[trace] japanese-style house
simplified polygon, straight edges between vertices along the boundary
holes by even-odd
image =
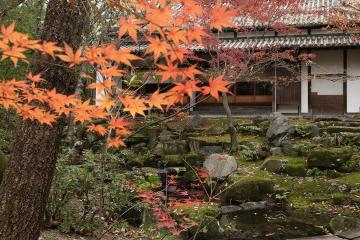
[[[241,33],[231,29],[218,34],[221,47],[225,49],[264,49],[268,48],[289,49],[296,49],[300,53],[312,53],[317,55],[312,64],[299,64],[297,80],[287,84],[280,84],[281,69],[276,69],[276,65],[260,75],[264,78],[272,79],[271,81],[247,82],[238,81],[232,88],[234,95],[229,97],[229,101],[232,111],[236,114],[265,114],[275,111],[300,115],[347,114],[360,113],[360,40],[346,34],[334,27],[329,26],[328,19],[334,11],[341,6],[340,0],[306,0],[302,5],[304,10],[319,11],[315,14],[309,14],[305,13],[297,14],[283,20],[286,25],[293,26],[300,30],[295,33],[282,34],[268,29],[264,31],[260,29],[249,33]],[[221,110],[220,104],[212,100],[208,100],[196,106],[194,111],[211,115],[217,109]],[[135,48],[140,50],[146,48],[146,43],[139,43]],[[152,90],[155,86],[150,85],[146,87]],[[200,47],[192,50],[201,51]]]

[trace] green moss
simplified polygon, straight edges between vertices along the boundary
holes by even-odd
[[[267,194],[273,193],[273,187],[274,183],[270,179],[259,177],[254,176],[250,177],[244,177],[239,179],[224,192],[224,196],[226,200],[230,202],[235,201],[235,202],[250,201],[257,201],[264,200]]]
[[[284,166],[283,173],[284,173],[290,176],[294,176],[305,177],[307,172],[305,166],[305,161],[303,165],[303,163],[297,164],[288,164]]]
[[[343,165],[352,158],[352,149],[347,147],[337,148],[327,148],[319,147],[312,150],[312,151],[308,159],[308,167],[310,168],[329,169],[333,169],[340,170]]]
[[[351,173],[346,175],[346,176],[338,178],[338,180],[339,182],[348,186],[354,189],[360,188],[360,172],[354,172],[356,173]]]
[[[335,193],[331,195],[331,200],[333,204],[338,205],[344,204],[348,202],[350,200],[349,195],[342,193]]]
[[[173,154],[175,155],[166,155],[162,156],[162,161],[166,167],[181,167],[185,166],[184,157],[185,156],[179,155]]]
[[[189,165],[197,167],[199,166],[204,162],[205,158],[205,156],[199,153],[195,152],[191,152],[186,155],[185,154],[185,158],[188,164],[191,164]]]
[[[360,128],[358,127],[353,127],[337,126],[331,126],[324,128],[321,130],[323,132],[324,131],[331,134],[332,133],[350,132],[353,133],[360,133]]]
[[[230,135],[228,134],[223,134],[225,135],[211,136],[205,136],[193,137],[190,139],[195,140],[200,141],[200,142],[212,144],[217,143],[230,143]],[[237,137],[237,141],[240,145],[245,143],[252,142],[262,143],[266,143],[266,139],[265,138],[260,136],[242,135],[238,135]]]
[[[296,127],[300,127],[308,125],[312,123],[314,123],[309,119],[299,118],[297,119],[292,119],[290,120],[290,124],[294,125]]]
[[[306,177],[306,172],[307,171],[306,166],[306,159],[303,157],[296,157],[284,155],[277,155],[275,158],[279,160],[288,160],[288,163],[284,165],[280,172],[287,175],[292,176]],[[274,159],[274,157],[270,157],[267,159]]]
[[[358,120],[360,120],[360,114],[356,114],[353,118],[353,119]]]

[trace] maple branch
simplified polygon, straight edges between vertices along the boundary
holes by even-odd
[[[192,105],[190,103],[188,106],[181,109],[175,113],[164,118],[153,122],[143,126],[138,129],[126,138],[127,139],[128,139],[133,136],[142,131],[142,130],[147,128],[158,124],[162,122],[170,119],[178,115],[182,112],[190,109],[194,107],[198,104],[202,102],[203,102],[209,98],[210,98],[210,96],[206,96],[206,97],[202,99],[196,103]]]

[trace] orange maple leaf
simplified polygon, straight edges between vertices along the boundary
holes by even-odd
[[[115,106],[116,102],[107,95],[105,96],[103,96],[96,101],[99,103],[100,107],[106,109],[108,111],[110,111],[113,106]]]
[[[146,54],[153,54],[154,56],[154,60],[157,61],[159,57],[163,54],[166,55],[171,48],[167,41],[163,41],[159,38],[157,37],[153,38],[151,37],[147,37],[149,44],[146,50]]]
[[[148,109],[145,105],[145,100],[140,98],[141,97],[126,96],[119,99],[124,104],[125,108],[122,110],[126,112],[130,112],[130,113],[133,118],[135,118],[136,114],[139,114],[145,116],[145,115],[144,111]]]
[[[83,48],[81,46],[75,53],[73,50],[68,44],[64,43],[65,55],[57,55],[62,61],[70,63],[70,66],[68,67],[72,67],[79,64],[85,60],[85,58],[81,57],[82,51]]]
[[[232,21],[231,23],[231,18],[235,17],[237,13],[237,9],[231,10],[229,10],[221,5],[221,1],[219,0],[218,0],[215,7],[214,7],[210,13],[210,21],[211,19],[210,27],[213,28],[218,29],[216,30],[221,31],[223,27],[234,27],[236,26]]]
[[[161,82],[164,82],[172,78],[175,82],[177,80],[177,76],[181,74],[178,68],[178,66],[176,63],[174,66],[172,62],[167,62],[168,65],[164,65],[158,64],[157,65],[162,71],[157,72],[158,74],[162,76]]]
[[[55,58],[55,52],[63,52],[63,49],[55,45],[57,44],[53,42],[48,42],[44,41],[42,44],[41,49],[42,52],[51,56],[54,58]]]
[[[114,138],[110,138],[108,141],[108,145],[107,143],[108,148],[119,148],[121,146],[126,146],[122,139],[120,137],[116,137]]]
[[[183,69],[182,70],[183,76],[186,77],[187,77],[192,80],[196,78],[196,75],[203,75],[203,72],[196,68],[197,66],[195,65],[193,65],[187,68]]]
[[[148,101],[149,107],[151,108],[155,107],[163,111],[162,105],[167,105],[166,97],[168,96],[168,93],[160,93],[160,91],[158,88],[151,96]]]
[[[137,38],[137,31],[141,30],[140,29],[138,25],[144,23],[144,22],[137,19],[131,18],[120,17],[118,21],[118,23],[120,27],[118,32],[119,38],[120,38],[128,32],[129,36],[136,42],[138,41]]]
[[[222,76],[218,76],[218,77],[209,79],[209,86],[202,87],[203,93],[204,95],[208,95],[209,94],[214,97],[218,102],[219,100],[219,92],[222,93],[228,93],[230,92],[227,87],[228,85],[232,84],[232,82],[223,80],[223,78]]]
[[[184,83],[186,84],[180,83],[175,83],[176,86],[169,90],[169,93],[173,93],[178,94],[178,95],[180,102],[183,102],[183,99],[185,95],[188,95],[191,99],[194,92],[202,91],[201,90],[197,85],[200,81],[194,80],[189,80]]]
[[[89,131],[94,132],[102,136],[105,136],[107,133],[107,131],[105,127],[101,125],[96,125],[92,123],[89,126],[88,124],[87,131]]]
[[[41,76],[41,74],[33,75],[31,72],[26,75],[29,80],[36,83],[38,82],[42,82],[45,81]]]
[[[7,27],[4,25],[1,26],[1,33],[0,38],[1,38],[3,43],[7,44],[9,42],[15,43],[18,38],[18,36],[14,30],[15,28],[15,22],[13,22]]]
[[[124,129],[132,125],[131,122],[130,122],[124,118],[112,118],[109,123],[109,128],[114,129]]]

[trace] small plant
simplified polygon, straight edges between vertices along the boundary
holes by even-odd
[[[240,126],[238,127],[239,131],[240,132],[244,134],[257,135],[261,135],[263,132],[263,130],[259,127],[251,125],[246,125],[244,126]]]
[[[301,143],[297,143],[299,144],[295,144],[294,143],[293,148],[298,152],[299,156],[308,156],[310,153],[311,149],[309,145]]]
[[[311,136],[312,132],[311,128],[308,126],[299,126],[295,128],[295,133],[302,138],[307,138]]]
[[[259,156],[258,158],[258,154],[256,150],[256,149],[251,148],[245,145],[240,145],[239,147],[243,156],[246,161],[254,161],[258,160]]]
[[[307,176],[312,177],[324,176],[325,175],[325,171],[321,170],[317,168],[311,168],[313,169],[308,169],[306,173]]]

